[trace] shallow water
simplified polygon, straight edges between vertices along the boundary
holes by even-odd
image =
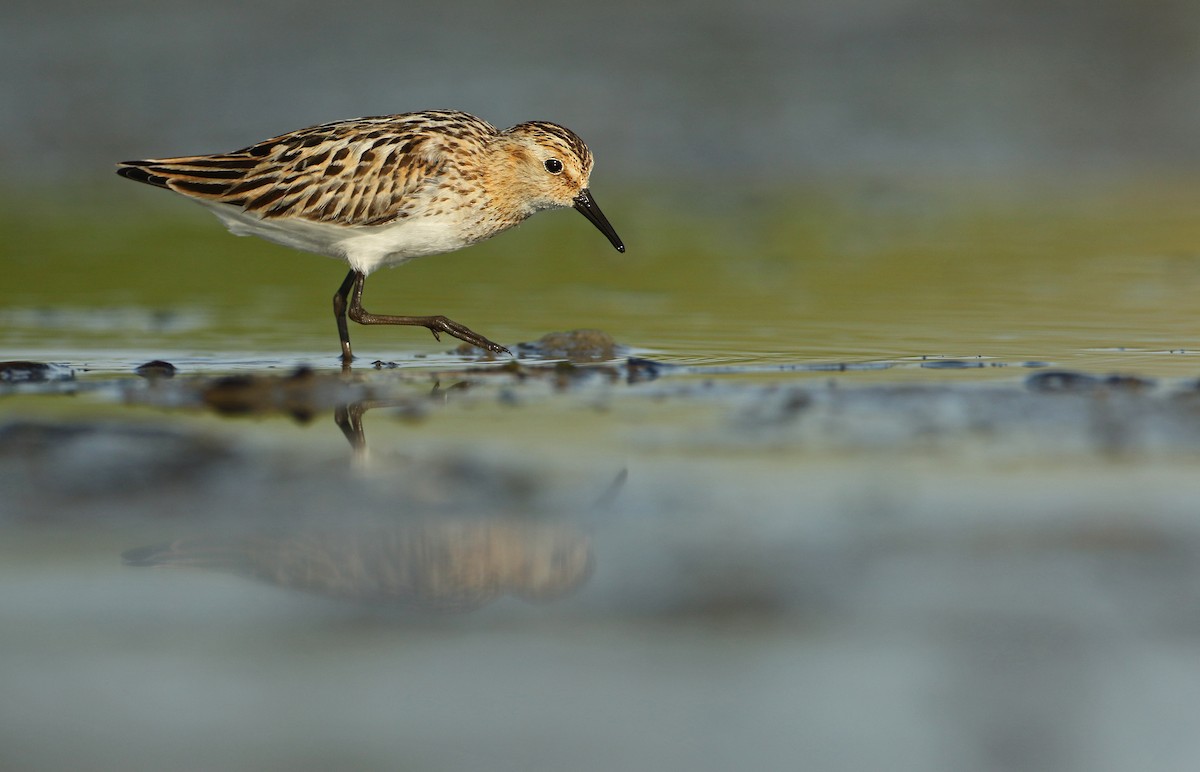
[[[1077,200],[1056,189],[998,193],[910,186],[796,193],[769,191],[732,198],[716,220],[711,200],[698,195],[689,208],[667,208],[661,197],[613,194],[610,209],[631,250],[619,256],[572,211],[546,214],[504,237],[459,253],[422,260],[371,277],[365,298],[368,308],[407,313],[443,313],[506,343],[532,339],[554,329],[601,328],[638,350],[690,364],[748,364],[911,359],[926,356],[978,357],[999,362],[1034,360],[1088,368],[1120,368],[1123,361],[1148,374],[1188,373],[1198,339],[1190,302],[1200,280],[1199,231],[1190,208],[1189,187],[1127,185]],[[12,274],[0,290],[4,347],[15,354],[122,349],[242,359],[281,353],[328,363],[334,353],[330,299],[344,272],[336,262],[248,239],[232,238],[198,206],[132,191],[64,223],[52,206],[24,205],[8,215],[3,259]],[[447,350],[421,329],[358,328],[352,337],[365,359],[401,359]]]
[[[420,328],[352,329],[357,366],[341,371],[328,301],[343,274],[337,263],[226,235],[201,209],[129,191],[60,221],[53,201],[26,200],[6,213],[0,309],[1,358],[59,364],[41,382],[0,381],[0,683],[0,765],[16,768],[280,768],[791,768],[802,757],[818,769],[1183,769],[1200,756],[1185,710],[1200,694],[1198,623],[1200,400],[1196,382],[1200,234],[1186,186],[1124,184],[1072,198],[1042,187],[1000,191],[877,184],[691,197],[686,208],[653,192],[609,191],[603,205],[631,249],[620,256],[572,212],[547,215],[478,248],[413,263],[371,278],[365,304],[380,312],[443,313],[509,346],[556,330],[603,329],[620,345],[612,356],[573,364],[528,347],[517,365],[455,354]],[[171,362],[174,378],[141,378],[133,370],[152,359]]]

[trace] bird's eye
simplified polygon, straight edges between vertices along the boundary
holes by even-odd
[[[561,161],[555,158],[550,158],[545,161],[544,164],[545,169],[550,173],[555,175],[560,174],[563,170],[563,165]]]

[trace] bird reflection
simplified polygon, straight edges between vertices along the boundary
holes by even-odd
[[[194,538],[163,545],[134,548],[123,553],[125,563],[132,566],[189,567],[230,572],[284,587],[341,599],[397,603],[451,611],[475,610],[507,594],[535,601],[561,598],[580,588],[590,575],[593,561],[589,537],[569,524],[510,518],[430,518],[389,525],[345,530],[246,536],[239,538]]]
[[[347,600],[381,602],[455,611],[475,610],[507,594],[534,601],[561,598],[578,590],[589,578],[594,564],[588,533],[568,522],[530,517],[423,515],[417,514],[382,520],[378,517],[339,519],[337,529],[321,529],[296,523],[295,527],[277,524],[275,530],[237,536],[185,538],[168,544],[138,547],[122,553],[126,565],[148,567],[188,567],[234,573],[287,588]],[[388,472],[398,460],[388,456],[380,469],[368,464],[368,445],[363,421],[366,411],[387,407],[403,418],[420,419],[427,408],[467,389],[467,382],[435,383],[430,393],[416,396],[409,390],[394,396],[380,393],[370,385],[302,368],[289,376],[237,375],[206,382],[200,392],[201,403],[225,416],[283,413],[305,423],[332,406],[334,421],[346,439],[360,471]],[[626,473],[620,472],[595,507],[606,508],[623,487]],[[459,494],[480,486],[479,480],[457,479],[452,489]],[[480,492],[480,501],[491,502],[485,491]]]

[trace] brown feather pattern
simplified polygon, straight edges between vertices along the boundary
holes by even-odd
[[[189,196],[238,207],[267,219],[296,218],[316,222],[353,226],[382,225],[407,216],[406,204],[420,191],[436,186],[445,172],[466,156],[461,148],[480,149],[500,132],[488,122],[459,111],[427,111],[419,113],[364,118],[323,124],[274,137],[231,153],[124,162],[118,170],[122,176],[167,188]],[[587,153],[586,146],[568,131],[565,138],[552,123],[545,130]]]

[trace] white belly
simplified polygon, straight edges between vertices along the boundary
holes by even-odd
[[[354,227],[295,219],[266,219],[229,205],[199,201],[215,213],[231,233],[241,236],[256,236],[278,244],[343,260],[356,270],[368,274],[380,267],[397,265],[413,258],[457,250],[481,240],[477,224],[467,221],[460,213],[450,212],[438,215],[418,215],[380,226]]]

